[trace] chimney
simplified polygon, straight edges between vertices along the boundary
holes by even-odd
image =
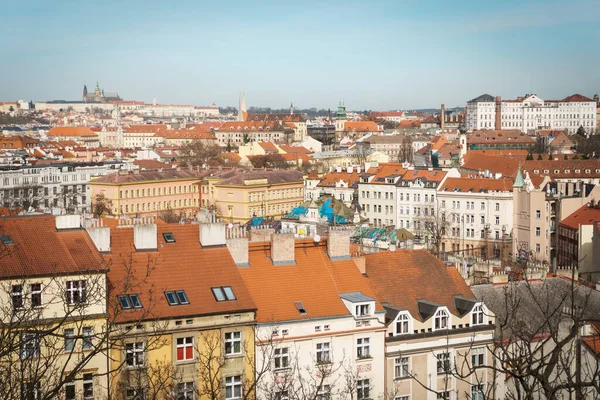
[[[157,251],[157,225],[154,223],[147,223],[145,224],[137,224],[133,225],[134,231],[134,244],[136,251]]]
[[[249,252],[248,244],[249,242],[245,228],[241,227],[237,228],[228,228],[226,232],[227,237],[226,241],[226,245],[237,267],[249,267],[249,259],[248,250]]]
[[[207,247],[222,246],[226,245],[226,227],[224,223],[216,222],[210,223],[203,223],[199,224],[199,228],[200,242],[203,247]]]
[[[97,226],[99,227],[93,227],[87,228],[87,232],[94,243],[99,252],[106,253],[110,252],[110,227]]]
[[[81,225],[81,217],[78,215],[62,215],[60,216],[56,216],[55,222],[56,224],[56,229],[59,230],[75,229],[79,229]]]
[[[501,98],[500,96],[496,96],[495,113],[495,130],[501,130]]]
[[[347,173],[349,173],[349,174],[353,173],[353,168],[354,167],[351,166],[347,167]]]
[[[274,265],[286,265],[295,264],[295,238],[293,233],[280,233],[271,235],[271,259]]]
[[[440,129],[443,131],[445,128],[445,105],[441,103],[440,123]]]
[[[345,228],[336,228],[330,227],[329,231],[329,235],[327,241],[327,249],[329,257],[332,261],[341,260],[346,260],[350,259],[350,230]]]

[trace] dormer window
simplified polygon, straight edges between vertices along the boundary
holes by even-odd
[[[371,314],[370,311],[370,306],[371,305],[367,304],[356,305],[356,316],[367,316]]]
[[[472,315],[471,322],[472,325],[480,325],[484,323],[484,315],[483,306],[484,305],[480,304],[474,307],[471,314]]]
[[[399,314],[396,321],[395,332],[396,335],[406,334],[410,333],[410,319],[408,315],[403,313],[404,314]]]
[[[434,316],[434,330],[448,329],[449,316],[447,311],[443,309],[439,309]]]

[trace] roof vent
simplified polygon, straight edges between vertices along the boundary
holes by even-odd
[[[0,241],[5,245],[10,245],[14,244],[14,242],[11,236],[9,235],[1,235],[0,237]]]
[[[295,302],[295,305],[301,316],[302,315],[307,315],[307,312],[303,304],[303,302]]]

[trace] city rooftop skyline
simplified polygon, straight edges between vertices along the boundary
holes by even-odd
[[[560,99],[577,92],[590,97],[600,90],[600,75],[596,71],[600,56],[594,49],[600,37],[600,3],[593,0],[559,1],[449,2],[431,1],[426,4],[400,1],[358,2],[305,2],[300,6],[265,0],[258,5],[232,0],[228,4],[184,1],[173,7],[169,2],[82,2],[60,1],[49,3],[35,0],[25,3],[14,2],[3,6],[5,21],[0,30],[6,39],[3,45],[5,62],[1,63],[0,101],[22,99],[36,101],[56,100],[80,100],[84,83],[92,91],[98,81],[106,91],[117,92],[123,99],[150,102],[205,105],[237,106],[239,91],[246,91],[249,106],[283,108],[293,102],[297,108],[332,108],[342,99],[349,109],[407,109],[464,106],[465,102],[483,93],[510,98],[533,92],[546,99]]]

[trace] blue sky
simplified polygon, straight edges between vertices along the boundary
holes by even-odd
[[[403,109],[461,105],[484,92],[510,99],[529,92],[550,100],[578,92],[590,97],[600,89],[600,0],[407,1],[403,0],[379,1],[201,1],[108,0],[98,1],[65,0],[45,1],[13,1],[2,5],[0,80],[0,101],[24,99],[37,101],[55,99],[79,100],[84,82],[93,89],[97,80],[106,91],[117,91],[124,99],[170,103],[237,105],[239,90],[246,91],[249,106],[287,107],[292,100],[297,107],[335,108],[341,98],[349,109]]]

